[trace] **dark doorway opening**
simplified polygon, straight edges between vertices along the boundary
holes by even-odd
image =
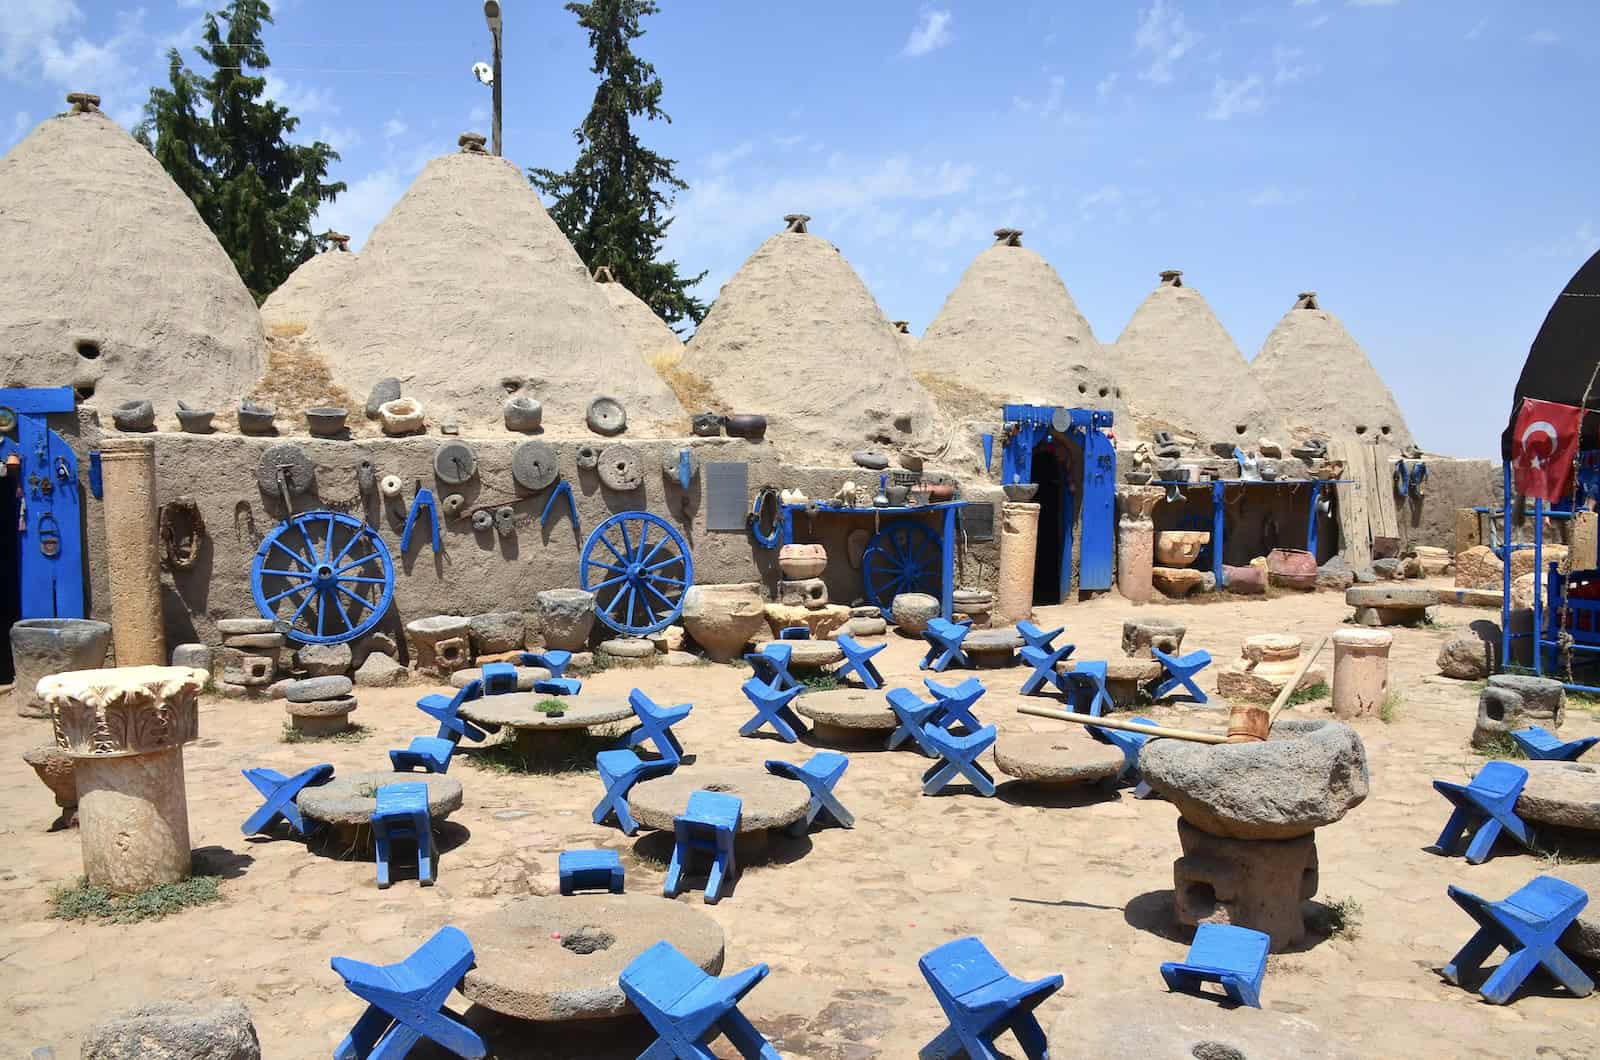
[[[1034,570],[1034,603],[1042,605],[1061,603],[1063,599],[1063,554],[1066,543],[1067,518],[1070,508],[1065,455],[1057,443],[1047,439],[1035,448],[1032,458],[1033,477],[1039,488],[1035,500],[1040,506],[1037,548]]]
[[[6,630],[6,636],[0,643],[0,683],[7,684],[14,682],[15,672],[9,637],[10,627],[21,618],[18,519],[15,476],[19,473],[13,469],[12,475],[0,480],[0,618]]]

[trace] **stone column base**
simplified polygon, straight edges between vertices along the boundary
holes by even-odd
[[[1189,926],[1205,923],[1230,924],[1262,931],[1272,938],[1271,952],[1280,952],[1303,940],[1306,930],[1300,904],[1314,896],[1318,887],[1318,862],[1314,834],[1287,840],[1242,840],[1209,835],[1180,818],[1178,828],[1183,855],[1174,862],[1174,887],[1178,920]]]
[[[142,754],[111,757],[78,757],[75,766],[84,867],[90,882],[123,895],[186,879],[192,874],[182,746]]]

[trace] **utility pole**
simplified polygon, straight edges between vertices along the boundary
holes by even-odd
[[[502,33],[501,9],[498,0],[485,0],[483,7],[484,15],[493,39],[492,130],[492,151],[495,156],[502,156]]]

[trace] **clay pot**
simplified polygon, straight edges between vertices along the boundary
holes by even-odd
[[[1211,533],[1202,531],[1160,531],[1155,535],[1154,550],[1157,564],[1166,567],[1182,568],[1192,565],[1198,557],[1202,548],[1209,543]]]
[[[819,544],[791,544],[780,547],[778,558],[779,566],[786,579],[792,581],[820,577],[827,565],[827,554],[825,548]]]
[[[542,591],[536,594],[546,648],[576,652],[585,651],[595,622],[594,594],[581,589],[567,588]]]
[[[929,503],[941,503],[953,500],[955,496],[956,488],[953,483],[936,483],[927,488],[927,499]]]
[[[905,507],[909,499],[909,487],[905,485],[891,484],[886,487],[885,494],[888,505],[894,507]]]
[[[755,414],[732,414],[724,418],[723,425],[726,434],[731,437],[750,439],[763,439],[767,426],[766,416]]]
[[[1302,590],[1312,590],[1316,588],[1319,570],[1314,555],[1303,550],[1278,548],[1272,551],[1267,558],[1267,569],[1271,584],[1279,587]]]
[[[346,430],[347,410],[339,407],[316,407],[306,409],[304,413],[310,433],[318,437],[338,437]]]
[[[100,621],[66,618],[21,619],[11,626],[10,637],[15,668],[15,694],[19,703],[18,714],[27,717],[48,717],[49,713],[35,691],[38,681],[45,676],[68,671],[98,669],[104,665],[111,637],[111,625]]]
[[[685,596],[681,620],[684,628],[712,661],[727,662],[736,659],[765,624],[765,610],[757,584],[753,582],[691,586]]]

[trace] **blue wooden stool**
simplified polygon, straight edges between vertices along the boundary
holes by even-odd
[[[461,717],[459,711],[463,704],[482,697],[482,680],[473,680],[450,697],[434,694],[426,695],[417,701],[417,708],[440,723],[437,737],[447,739],[468,739],[481,742],[487,735],[485,730]]]
[[[783,641],[794,640],[806,640],[811,639],[810,627],[803,625],[784,627],[780,629],[778,639]]]
[[[1062,675],[1058,669],[1059,664],[1068,658],[1075,649],[1075,645],[1067,644],[1057,647],[1036,647],[1030,644],[1019,649],[1019,656],[1032,670],[1020,689],[1022,695],[1034,695],[1047,684],[1060,690],[1063,684]]]
[[[780,1055],[737,1008],[738,1002],[768,974],[768,966],[762,963],[723,978],[712,977],[665,940],[650,947],[626,966],[618,979],[624,994],[645,1018],[659,1037],[641,1056],[654,1060],[702,1060],[715,1056],[706,1046],[720,1034],[725,1035],[744,1060],[780,1060]]]
[[[714,904],[722,899],[724,883],[730,883],[738,871],[734,845],[742,811],[742,800],[728,793],[698,790],[691,793],[685,812],[674,819],[675,845],[664,883],[663,892],[666,897],[675,897],[681,890],[682,874],[695,853],[707,853],[712,860],[705,888],[705,903]]]
[[[391,884],[390,871],[392,845],[395,840],[414,842],[416,849],[419,884],[426,886],[433,883],[431,827],[428,803],[428,789],[426,783],[400,783],[380,786],[376,793],[377,807],[370,817],[376,849],[377,883],[380,888],[387,888]]]
[[[1152,657],[1163,667],[1163,678],[1152,694],[1152,699],[1161,700],[1169,697],[1180,687],[1187,689],[1187,695],[1194,703],[1203,704],[1208,701],[1207,694],[1193,681],[1194,675],[1212,663],[1212,657],[1205,650],[1196,650],[1180,657],[1171,655],[1152,645]]]
[[[426,773],[445,774],[457,746],[456,741],[435,737],[414,737],[406,749],[391,749],[388,753],[395,772],[410,772],[419,768]]]
[[[330,967],[343,978],[347,988],[369,1006],[334,1052],[334,1060],[362,1060],[381,1057],[396,1060],[405,1057],[418,1041],[425,1038],[461,1058],[483,1058],[488,1050],[478,1034],[443,1008],[449,995],[476,961],[468,936],[455,927],[445,926],[402,962],[379,967],[343,957],[332,957]]]
[[[265,799],[263,805],[244,821],[241,831],[246,835],[269,833],[279,820],[287,821],[293,833],[304,836],[308,831],[306,823],[297,806],[296,798],[305,787],[323,784],[334,776],[334,767],[330,764],[319,764],[290,777],[266,768],[245,769],[241,773]]]
[[[1463,837],[1471,832],[1472,838],[1466,849],[1466,859],[1469,864],[1481,864],[1491,856],[1493,845],[1501,834],[1509,834],[1526,848],[1533,844],[1532,832],[1515,812],[1515,805],[1528,778],[1527,770],[1510,762],[1492,761],[1485,764],[1467,785],[1440,780],[1433,781],[1433,786],[1455,807],[1435,845],[1444,855],[1451,856],[1456,852]]]
[[[942,672],[953,663],[963,668],[970,668],[971,662],[960,646],[971,629],[971,619],[958,623],[937,617],[929,620],[921,636],[928,642],[929,647],[924,657],[919,663],[920,669]]]
[[[741,687],[748,700],[755,706],[757,713],[740,728],[740,735],[751,736],[767,724],[785,741],[791,743],[797,742],[800,734],[808,731],[807,726],[789,705],[803,690],[798,683],[786,689],[779,689],[756,678],[745,680]]]
[[[839,801],[833,793],[833,788],[849,766],[848,756],[834,752],[818,752],[802,765],[780,760],[766,760],[765,765],[769,773],[806,784],[811,796],[805,816],[791,824],[788,829],[790,835],[803,835],[821,813],[825,813],[843,828],[853,828],[853,816]]]
[[[1531,760],[1575,761],[1599,741],[1600,737],[1591,736],[1569,741],[1562,741],[1549,731],[1539,726],[1531,726],[1510,732],[1512,738]]]
[[[1549,876],[1537,876],[1503,901],[1489,901],[1454,886],[1447,887],[1449,896],[1479,925],[1477,932],[1443,969],[1444,979],[1461,986],[1463,974],[1475,974],[1497,947],[1504,947],[1508,954],[1479,990],[1487,1002],[1502,1005],[1508,1003],[1528,976],[1541,965],[1577,997],[1587,996],[1593,989],[1593,981],[1560,950],[1559,939],[1588,903],[1588,893],[1572,884]]]
[[[1154,794],[1148,783],[1144,781],[1138,767],[1138,759],[1143,747],[1151,737],[1145,734],[1090,725],[1086,727],[1094,739],[1118,748],[1124,754],[1124,764],[1116,779],[1135,784],[1134,797],[1142,799],[1149,798]],[[1137,716],[1129,720],[1154,727],[1157,723],[1147,717]]]
[[[790,674],[789,665],[793,649],[789,644],[773,641],[764,645],[757,651],[746,654],[745,659],[752,666],[753,678],[781,692],[804,689],[802,683]]]
[[[922,1060],[962,1057],[986,1060],[995,1059],[994,1040],[1008,1030],[1013,1033],[1027,1060],[1048,1060],[1048,1042],[1033,1010],[1063,986],[1063,976],[1057,974],[1029,982],[1010,975],[976,937],[970,936],[950,941],[923,955],[918,963],[948,1022],[947,1028],[919,1051]]]
[[[1060,686],[1068,700],[1068,710],[1098,717],[1114,708],[1106,685],[1107,663],[1103,661],[1082,661],[1076,663],[1073,669],[1062,673]]]
[[[553,680],[563,678],[572,658],[572,652],[564,650],[547,650],[542,652],[523,652],[519,657],[518,665],[529,667],[538,667],[548,670]]]
[[[871,690],[882,689],[885,680],[871,658],[884,650],[888,644],[882,644],[870,647],[861,644],[850,633],[839,633],[835,640],[846,659],[835,669],[834,676],[843,681],[852,676],[856,677],[864,688]]]
[[[1026,646],[1049,651],[1053,650],[1053,639],[1064,632],[1064,627],[1058,627],[1048,631],[1042,630],[1031,622],[1024,620],[1016,624],[1016,629],[1024,641]]]
[[[939,684],[928,678],[923,679],[925,686],[933,696],[939,707],[939,711],[931,721],[947,729],[959,723],[968,732],[976,731],[983,726],[972,713],[972,706],[987,692],[985,687],[976,677],[968,677],[956,685],[948,686]]]
[[[535,680],[532,691],[539,694],[554,696],[574,696],[580,693],[583,686],[580,680],[573,678],[550,678]]]
[[[681,762],[685,750],[671,728],[686,718],[692,710],[692,704],[683,704],[667,707],[658,706],[638,688],[629,692],[629,703],[639,724],[625,736],[624,747],[637,748],[647,741],[653,743],[657,754],[663,759]]]
[[[995,793],[994,779],[977,760],[997,739],[997,729],[992,724],[959,736],[935,724],[924,725],[924,736],[941,760],[928,768],[922,777],[924,795],[935,795],[954,780],[958,774],[963,776],[981,796],[992,797]]]
[[[516,693],[518,680],[517,666],[508,662],[490,662],[482,665],[480,669],[483,694],[489,695]]]
[[[1260,989],[1264,977],[1271,940],[1265,933],[1233,925],[1202,923],[1197,928],[1194,940],[1184,961],[1162,963],[1160,972],[1169,989],[1173,991],[1202,994],[1201,983],[1214,982],[1221,985],[1227,997],[1239,1005],[1260,1008]]]
[[[640,781],[670,774],[679,764],[677,759],[644,761],[632,750],[615,749],[599,752],[596,756],[596,767],[605,789],[604,795],[592,812],[593,823],[603,825],[609,817],[615,816],[619,829],[626,835],[633,835],[638,829],[638,824],[630,814],[627,801],[632,786]]]
[[[931,757],[937,753],[924,735],[924,726],[936,723],[935,719],[943,711],[938,698],[925,702],[909,689],[897,688],[886,693],[886,701],[899,723],[887,738],[886,747],[892,751],[911,739],[922,754]]]
[[[580,849],[560,852],[558,860],[559,893],[564,896],[569,896],[579,889],[598,889],[620,894],[624,892],[624,870],[617,851],[604,849]]]

